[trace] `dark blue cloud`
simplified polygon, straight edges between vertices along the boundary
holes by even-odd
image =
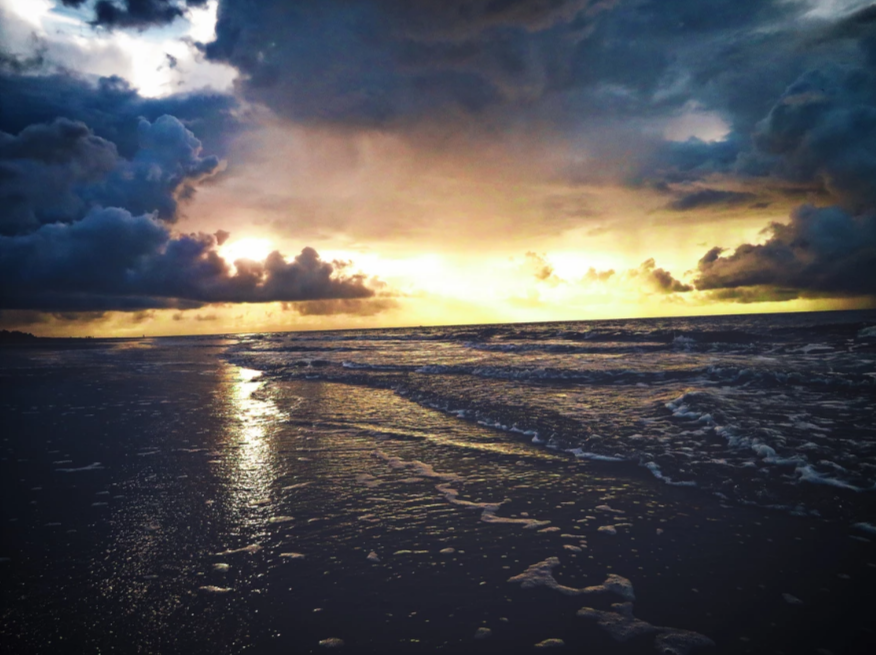
[[[854,216],[837,207],[820,208],[804,205],[794,211],[788,224],[772,224],[772,235],[764,244],[745,244],[724,257],[721,248],[713,248],[700,260],[695,285],[702,290],[716,290],[762,288],[785,290],[784,299],[813,294],[840,296],[867,295],[876,296],[876,213]],[[765,295],[764,300],[776,299]]]
[[[122,208],[93,209],[80,221],[70,224],[59,223],[44,225],[30,234],[14,237],[0,236],[0,309],[33,309],[43,311],[96,311],[178,307],[188,308],[210,303],[330,300],[366,298],[374,295],[360,275],[343,275],[343,264],[322,261],[315,250],[307,247],[289,263],[275,250],[264,262],[239,260],[233,269],[218,254],[216,236],[204,234],[173,236],[164,223],[148,215],[134,216]]]
[[[228,140],[246,128],[237,114],[238,103],[231,95],[206,92],[174,95],[163,98],[143,98],[120,77],[104,77],[93,83],[70,74],[22,74],[0,68],[0,131],[15,134],[35,123],[47,123],[61,117],[85,123],[96,135],[114,143],[122,157],[132,158],[139,148],[139,126],[141,117],[151,122],[164,115],[174,116],[202,142],[206,150],[221,157],[225,155]]]
[[[93,25],[109,28],[124,28],[145,29],[151,27],[166,25],[185,15],[186,7],[206,5],[206,0],[62,0],[63,5],[79,8],[89,3],[93,12]]]
[[[736,192],[705,188],[683,194],[668,204],[668,208],[677,211],[689,211],[709,207],[726,206],[724,207],[736,206],[752,202],[756,198],[755,194],[744,192]]]
[[[136,213],[154,213],[158,218],[175,221],[179,199],[193,195],[195,185],[218,170],[221,162],[214,156],[201,157],[201,143],[173,116],[162,116],[152,123],[141,118],[138,128],[139,148],[131,159],[120,157],[114,144],[96,135],[83,123],[60,118],[48,124],[35,124],[24,129],[16,136],[0,132],[0,235],[26,234],[50,223],[70,223],[81,219],[93,207],[122,207]]]

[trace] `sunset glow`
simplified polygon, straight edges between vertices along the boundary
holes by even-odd
[[[573,2],[489,5],[474,1],[468,14],[452,3],[365,3],[350,16],[330,1],[322,12],[307,4],[274,11],[270,1],[251,11],[235,0],[110,3],[0,0],[0,37],[10,62],[1,72],[5,104],[0,114],[1,160],[21,172],[1,189],[7,202],[0,228],[10,290],[2,295],[2,323],[42,334],[108,335],[355,327],[791,311],[872,307],[876,296],[873,250],[876,157],[868,123],[847,119],[873,112],[866,15],[852,1],[781,3],[751,13],[723,0],[708,15],[680,0],[664,11],[652,3]],[[274,250],[278,269],[258,268],[241,277],[234,261],[264,263]],[[50,157],[26,145],[38,142],[62,148]],[[228,265],[223,272],[204,264],[215,251]],[[31,256],[37,239],[42,259]]]
[[[219,247],[219,254],[227,261],[232,264],[239,259],[244,259],[259,262],[263,262],[274,248],[268,239],[260,238],[245,238],[239,240],[229,241]]]

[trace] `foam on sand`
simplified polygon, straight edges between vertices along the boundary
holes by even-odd
[[[606,593],[614,593],[627,600],[631,601],[635,598],[631,582],[622,576],[611,574],[602,585],[593,586],[582,588],[575,588],[559,584],[552,574],[552,570],[561,564],[557,557],[550,557],[545,560],[529,566],[524,572],[508,579],[508,582],[521,583],[521,588],[526,589],[544,586],[557,591],[566,595],[580,595]]]
[[[614,592],[624,596],[628,601],[611,605],[611,611],[604,611],[585,606],[579,610],[576,615],[595,620],[598,626],[606,631],[615,641],[622,642],[642,636],[657,634],[654,643],[656,650],[663,655],[687,655],[695,648],[714,646],[714,642],[702,634],[680,629],[657,626],[636,618],[633,613],[633,602],[634,598],[632,586],[628,580],[619,576],[610,575],[603,585],[589,589]]]
[[[579,609],[576,615],[587,618],[595,619],[598,626],[608,632],[615,641],[622,642],[644,635],[649,635],[659,632],[661,628],[635,618],[632,614],[632,603],[627,602],[611,605],[617,611],[602,611],[587,607]]]
[[[417,460],[409,461],[395,456],[391,456],[379,450],[376,450],[371,453],[375,457],[382,460],[392,468],[399,469],[410,469],[416,472],[416,474],[422,477],[458,482],[464,479],[456,473],[444,473],[436,471],[433,466]]]
[[[229,549],[215,554],[218,555],[227,555],[246,552],[247,553],[254,554],[263,549],[259,544],[252,544],[247,546],[236,549]]]
[[[59,468],[55,470],[58,472],[62,472],[69,473],[89,471],[96,470],[101,470],[104,468],[101,462],[94,462],[91,464],[86,466],[73,468]]]
[[[659,652],[665,655],[687,655],[695,649],[700,648],[714,647],[715,643],[707,637],[699,633],[682,630],[672,629],[657,636],[655,640],[655,646]]]
[[[454,505],[471,509],[481,509],[481,521],[488,523],[514,524],[521,525],[526,529],[533,529],[548,525],[550,521],[527,518],[513,518],[496,516],[500,506],[509,501],[506,499],[500,502],[476,502],[458,499],[459,491],[453,488],[447,483],[443,483],[436,486],[436,489],[444,495],[446,500]]]
[[[363,473],[356,476],[355,481],[369,488],[375,488],[381,485],[383,483],[381,481],[376,479],[373,475],[367,473]]]
[[[561,647],[565,646],[565,642],[561,639],[555,638],[549,638],[535,644],[534,647],[537,648],[544,648]]]
[[[860,522],[852,525],[852,527],[869,534],[876,535],[876,526],[866,522]]]
[[[602,585],[591,586],[584,589],[583,592],[588,594],[609,593],[613,593],[628,601],[636,600],[632,584],[628,578],[618,575],[610,573]]]

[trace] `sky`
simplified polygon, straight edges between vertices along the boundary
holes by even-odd
[[[854,0],[180,0],[0,0],[0,327],[47,336],[124,336],[327,329],[871,308],[876,306],[876,4]]]

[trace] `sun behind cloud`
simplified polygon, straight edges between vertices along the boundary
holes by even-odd
[[[220,255],[227,261],[233,264],[236,260],[245,259],[259,262],[263,262],[271,252],[275,249],[270,239],[262,238],[248,237],[226,242],[218,249]]]

